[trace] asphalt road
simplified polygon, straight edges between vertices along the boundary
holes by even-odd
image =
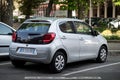
[[[1,60],[0,63],[0,80],[120,80],[120,56],[108,56],[108,58],[107,62],[103,63],[97,63],[92,60],[84,61],[82,61],[74,63],[68,64],[63,72],[56,74],[54,74],[50,73],[48,68],[47,65],[40,64],[28,63],[22,68],[16,68],[11,64],[9,60]]]

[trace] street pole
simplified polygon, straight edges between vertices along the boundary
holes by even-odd
[[[91,23],[92,11],[92,4],[91,0],[90,1],[90,5],[89,16],[89,25],[92,26]]]
[[[2,9],[2,0],[0,2],[0,21],[1,21]]]

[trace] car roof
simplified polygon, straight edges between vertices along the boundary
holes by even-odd
[[[39,21],[42,22],[40,21],[46,22],[50,22],[51,23],[55,21],[56,20],[64,20],[62,21],[66,20],[79,21],[83,22],[85,21],[73,18],[63,18],[51,17],[39,17],[32,19],[28,19],[23,23],[34,21],[34,22],[37,21],[35,22]]]

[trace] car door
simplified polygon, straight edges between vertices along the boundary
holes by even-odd
[[[12,40],[12,38],[11,38],[13,30],[9,28],[9,27],[5,25],[0,23],[0,56],[4,55],[8,55],[9,51],[9,46]]]
[[[74,22],[75,24],[77,33],[79,36],[80,45],[79,43],[80,47],[80,59],[84,59],[95,58],[97,55],[99,48],[99,46],[97,36],[93,36],[92,34],[92,30],[89,26],[88,24],[87,26],[87,24],[83,22],[76,21]]]
[[[66,50],[68,54],[67,54],[69,57],[69,61],[71,62],[79,60],[79,50],[80,52],[79,45],[80,47],[79,43],[80,45],[79,38],[75,33],[74,26],[72,21],[63,21],[59,23],[60,32],[59,33],[61,41]]]

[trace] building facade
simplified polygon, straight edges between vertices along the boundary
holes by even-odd
[[[111,18],[115,18],[119,17],[120,13],[120,7],[119,6],[115,6],[113,2],[111,1],[113,0],[104,0],[106,1],[102,4],[98,4],[95,6],[92,5],[92,9],[89,10],[91,10],[91,14],[89,16],[89,11],[88,10],[88,15],[84,16],[86,17],[90,17],[91,16],[92,17],[96,17],[109,18],[110,17]],[[46,9],[48,5],[49,1],[49,0],[41,4],[40,5],[37,9],[34,9],[35,13],[34,16],[45,16],[46,12]],[[55,16],[56,14],[55,15],[56,11],[60,11],[60,5],[53,4],[51,14],[50,12],[50,16]]]
[[[110,18],[108,17],[114,18],[118,18],[120,14],[120,6],[115,6],[115,4],[111,1],[113,0],[106,0],[104,3],[99,5],[98,3],[98,5],[93,7],[93,17],[97,17]]]

